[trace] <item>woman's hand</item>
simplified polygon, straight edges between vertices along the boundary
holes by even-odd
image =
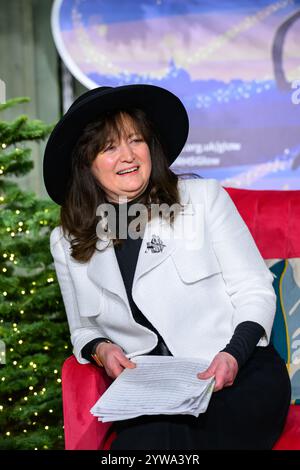
[[[231,354],[224,352],[219,352],[214,358],[207,370],[201,373],[197,374],[197,377],[201,379],[207,379],[211,377],[211,376],[215,376],[215,383],[214,392],[221,390],[223,387],[227,387],[232,385],[235,379],[238,372],[238,365],[237,361]]]
[[[125,368],[135,368],[136,364],[127,358],[124,353],[121,347],[113,343],[101,342],[97,347],[95,352],[96,356],[100,359],[105,369],[108,376],[114,379],[118,377]]]

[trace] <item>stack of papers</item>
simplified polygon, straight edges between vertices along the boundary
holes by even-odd
[[[172,356],[157,356],[146,355],[131,358],[138,365],[133,369],[125,369],[115,380],[91,409],[91,413],[103,422],[119,421],[145,415],[151,415],[164,414],[168,415],[181,414],[188,414],[196,416],[206,411],[214,388],[214,377],[204,380],[197,378],[197,373],[205,371],[209,364],[196,358],[176,358]]]

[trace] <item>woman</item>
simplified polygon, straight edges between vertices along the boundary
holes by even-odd
[[[184,147],[188,133],[188,116],[180,100],[167,90],[152,85],[131,85],[113,88],[102,87],[89,91],[77,99],[52,132],[46,148],[44,162],[44,181],[50,197],[61,206],[61,225],[51,233],[51,249],[68,319],[75,356],[80,363],[93,362],[104,368],[113,380],[126,368],[135,368],[134,357],[143,354],[153,354],[202,358],[210,364],[206,371],[199,371],[199,380],[215,376],[215,388],[207,411],[197,418],[190,415],[174,415],[144,416],[114,423],[112,428],[118,432],[111,449],[271,449],[282,431],[290,401],[290,382],[284,362],[269,343],[276,305],[276,297],[272,285],[273,279],[260,254],[250,233],[227,193],[215,179],[179,179],[169,168]],[[161,212],[153,211],[159,207],[165,207]]]

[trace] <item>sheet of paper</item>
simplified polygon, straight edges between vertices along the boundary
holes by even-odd
[[[90,412],[103,422],[127,419],[143,415],[168,414],[191,414],[196,416],[206,411],[214,386],[214,377],[204,380],[197,379],[197,373],[205,370],[209,364],[198,358],[178,358],[171,356],[155,356],[148,355],[134,357],[133,361],[138,365],[133,369],[126,369],[120,374],[92,408]]]

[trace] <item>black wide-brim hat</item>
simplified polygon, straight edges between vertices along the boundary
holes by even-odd
[[[77,98],[66,113],[55,126],[48,140],[44,155],[43,172],[45,187],[50,197],[59,205],[63,204],[71,173],[71,160],[74,147],[87,124],[95,120],[107,111],[130,108],[141,108],[150,119],[158,132],[159,137],[165,151],[169,166],[173,163],[180,153],[187,139],[189,127],[189,122],[186,110],[179,98],[169,91],[160,87],[152,85],[127,85],[116,87],[101,87],[90,90]]]

